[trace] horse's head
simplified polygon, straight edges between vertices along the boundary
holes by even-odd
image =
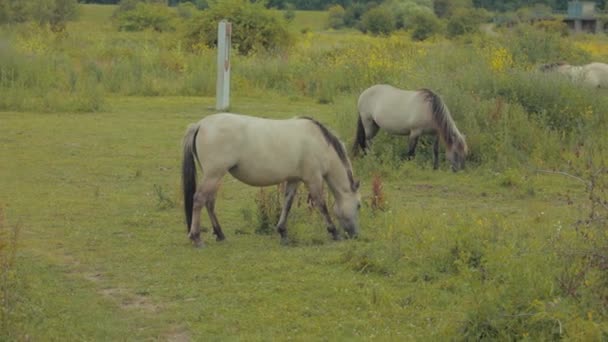
[[[456,140],[453,144],[446,149],[446,159],[451,163],[453,172],[456,172],[465,168],[465,160],[468,153],[468,147],[465,140],[465,136],[461,136],[461,138]]]
[[[568,64],[564,62],[555,62],[553,63],[549,63],[540,65],[538,68],[539,71],[544,72],[549,72],[558,71],[562,68],[561,67],[567,66]]]
[[[335,214],[338,219],[341,226],[348,235],[350,237],[357,237],[359,230],[358,215],[361,205],[361,200],[359,191],[360,181],[353,181],[350,188],[350,191],[346,191],[336,198],[336,202],[333,209]]]

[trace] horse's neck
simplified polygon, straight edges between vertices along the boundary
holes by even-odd
[[[456,125],[450,113],[446,110],[444,113],[444,127],[441,133],[445,141],[450,141],[454,142],[460,140],[461,140],[461,134]]]
[[[569,74],[571,77],[575,78],[580,77],[584,74],[585,70],[583,66],[569,66],[565,69],[565,73]]]
[[[341,161],[336,155],[336,159],[330,163],[330,169],[327,173],[325,179],[331,191],[336,199],[341,198],[343,193],[351,191],[350,180],[348,176],[348,171]]]

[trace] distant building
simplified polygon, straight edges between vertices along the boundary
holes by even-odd
[[[594,1],[568,1],[568,7],[567,14],[564,21],[573,32],[579,32],[598,33],[603,32],[603,25],[596,11],[596,6]]]

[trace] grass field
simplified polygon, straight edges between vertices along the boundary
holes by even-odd
[[[467,325],[467,311],[494,291],[506,291],[515,284],[501,282],[480,284],[474,275],[464,282],[462,273],[442,270],[442,259],[461,241],[482,244],[480,251],[495,251],[487,256],[488,272],[499,272],[501,263],[519,267],[516,280],[531,286],[523,290],[524,299],[531,293],[545,301],[556,295],[550,279],[539,279],[534,260],[543,260],[542,267],[551,268],[556,261],[549,245],[558,224],[565,224],[576,217],[577,206],[568,205],[563,195],[567,193],[575,200],[583,196],[579,185],[553,175],[531,175],[527,182],[534,185],[534,196],[520,186],[504,186],[502,176],[476,171],[454,174],[446,170],[431,172],[408,162],[384,184],[390,210],[374,217],[366,206],[362,214],[362,240],[331,243],[317,214],[311,221],[305,205],[295,208],[290,221],[290,232],[297,242],[292,247],[281,246],[277,235],[267,236],[253,234],[254,225],[242,216],[243,209],[253,210],[256,190],[226,178],[216,208],[228,237],[224,243],[214,243],[209,232],[203,235],[209,246],[200,250],[190,247],[183,223],[179,184],[180,142],[185,126],[209,112],[213,98],[115,98],[111,103],[112,111],[94,114],[72,114],[2,113],[0,179],[8,224],[20,227],[19,265],[21,300],[14,317],[28,317],[18,323],[19,331],[34,340],[165,339],[171,340],[240,338],[259,340],[298,338],[314,339],[371,338],[447,338]],[[254,99],[234,98],[234,110],[272,117],[288,117],[304,112],[331,123],[332,106],[276,99],[272,106]],[[369,176],[363,179],[363,199],[369,199],[371,188]]]
[[[608,239],[603,223],[607,183],[593,168],[607,163],[603,93],[574,88],[569,82],[530,74],[537,41],[545,36],[531,29],[522,37],[491,41],[482,36],[469,37],[472,41],[411,42],[403,32],[384,39],[346,32],[322,32],[325,18],[316,12],[298,12],[291,27],[296,33],[307,27],[315,33],[297,34],[297,45],[285,55],[234,56],[232,111],[275,119],[309,115],[330,127],[349,146],[354,138],[357,91],[373,82],[392,81],[407,87],[438,86],[472,150],[466,171],[452,174],[442,155],[440,170],[432,171],[428,142],[421,141],[415,161],[402,161],[405,138],[378,134],[371,155],[353,160],[354,174],[362,182],[361,237],[356,240],[331,242],[320,215],[308,208],[303,186],[288,220],[290,245],[280,245],[278,234],[257,234],[259,189],[246,186],[227,176],[223,181],[215,208],[228,240],[215,243],[206,214],[202,213],[206,248],[194,249],[186,237],[181,194],[181,141],[187,125],[213,112],[214,68],[199,68],[214,61],[213,51],[191,52],[182,49],[178,33],[118,32],[109,20],[114,7],[85,5],[80,17],[62,36],[30,26],[15,26],[15,32],[0,32],[16,42],[16,52],[0,49],[0,86],[14,97],[0,95],[7,110],[0,112],[0,340],[37,341],[108,340],[418,340],[608,340],[608,283],[601,257]],[[600,47],[605,38],[583,37],[576,41],[584,50],[571,52],[578,58],[599,58],[607,53]],[[384,209],[372,209],[374,181],[384,199]],[[18,233],[15,260],[11,262],[9,236]],[[566,38],[555,38],[549,47],[561,49]],[[593,193],[585,181],[599,175]]]

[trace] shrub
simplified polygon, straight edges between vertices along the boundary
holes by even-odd
[[[78,7],[77,0],[4,0],[0,2],[0,24],[4,23],[33,21],[43,25],[48,24],[55,29],[63,29],[67,21],[76,19],[78,15]]]
[[[195,0],[194,2],[196,6],[197,9],[202,10],[207,9],[209,6],[209,4],[207,0]]]
[[[480,24],[484,22],[487,18],[487,14],[484,10],[470,9],[458,9],[450,18],[447,23],[446,29],[448,36],[452,37],[460,35],[478,32]]]
[[[385,211],[387,208],[387,204],[383,188],[383,184],[382,179],[380,175],[376,173],[372,179],[372,193],[371,202],[370,207],[371,205],[372,212],[376,213],[378,211]]]
[[[270,235],[274,233],[276,225],[279,220],[281,212],[281,207],[282,187],[280,184],[274,191],[270,190],[270,191],[261,188],[255,200],[257,209],[256,211],[257,225],[255,229],[255,233],[265,235]]]
[[[542,30],[547,33],[558,32],[563,38],[569,34],[569,30],[567,24],[560,20],[543,20],[535,23],[534,27]]]
[[[583,203],[576,203],[582,209],[578,220],[571,227],[565,226],[555,238],[560,245],[559,254],[563,261],[563,268],[557,280],[558,285],[564,296],[571,297],[584,306],[588,319],[593,321],[593,313],[600,316],[594,320],[602,320],[608,317],[608,238],[606,222],[608,221],[608,171],[606,167],[605,141],[594,140],[588,139],[585,143],[579,146],[570,161],[567,171],[572,173],[562,173],[572,179],[578,180],[581,188],[585,190],[588,200]]]
[[[472,0],[433,0],[433,9],[436,15],[440,18],[448,18],[452,16],[456,11],[463,9],[472,8]]]
[[[283,14],[284,19],[288,22],[292,22],[295,18],[296,16],[295,7],[293,4],[289,3],[286,6],[286,8]]]
[[[524,24],[520,24],[514,28],[512,33],[504,36],[503,44],[510,50],[515,58],[516,63],[521,64],[530,64],[543,63],[566,60],[573,64],[585,62],[589,62],[590,57],[588,53],[578,47],[571,41],[561,37],[559,32],[549,32],[539,29],[532,25]]]
[[[354,3],[353,5],[346,8],[344,15],[344,22],[345,26],[350,27],[357,27],[359,24],[364,13],[365,13],[366,9],[365,5],[361,3]]]
[[[337,29],[342,28],[345,24],[345,11],[343,7],[339,5],[333,5],[335,6],[331,6],[328,10],[329,14],[328,17],[328,25],[330,28]]]
[[[195,5],[193,3],[189,2],[184,2],[177,5],[177,13],[180,18],[186,19],[190,19],[196,13],[197,9]]]
[[[173,21],[174,14],[167,6],[158,4],[137,3],[134,9],[124,11],[119,13],[117,17],[118,24],[121,31],[141,31],[147,29],[152,29],[157,32],[170,31],[175,29],[175,25]]]
[[[429,12],[425,11],[419,11],[413,15],[409,19],[409,23],[408,27],[412,29],[411,36],[412,34],[412,39],[420,41],[424,40],[441,31],[441,24],[438,18],[433,14]]]
[[[216,46],[217,34],[217,25],[220,20],[226,19],[233,24],[232,41],[239,53],[245,55],[257,50],[274,50],[286,48],[293,42],[284,19],[278,13],[267,11],[262,2],[251,3],[246,0],[228,0],[215,3],[209,9],[204,11],[190,20],[186,34],[186,40],[191,47],[201,44],[211,47]]]
[[[387,7],[379,6],[372,9],[363,14],[362,19],[362,27],[364,32],[369,32],[373,34],[379,35],[380,34],[387,35],[394,31],[396,27],[396,23],[395,18],[393,14]]]

